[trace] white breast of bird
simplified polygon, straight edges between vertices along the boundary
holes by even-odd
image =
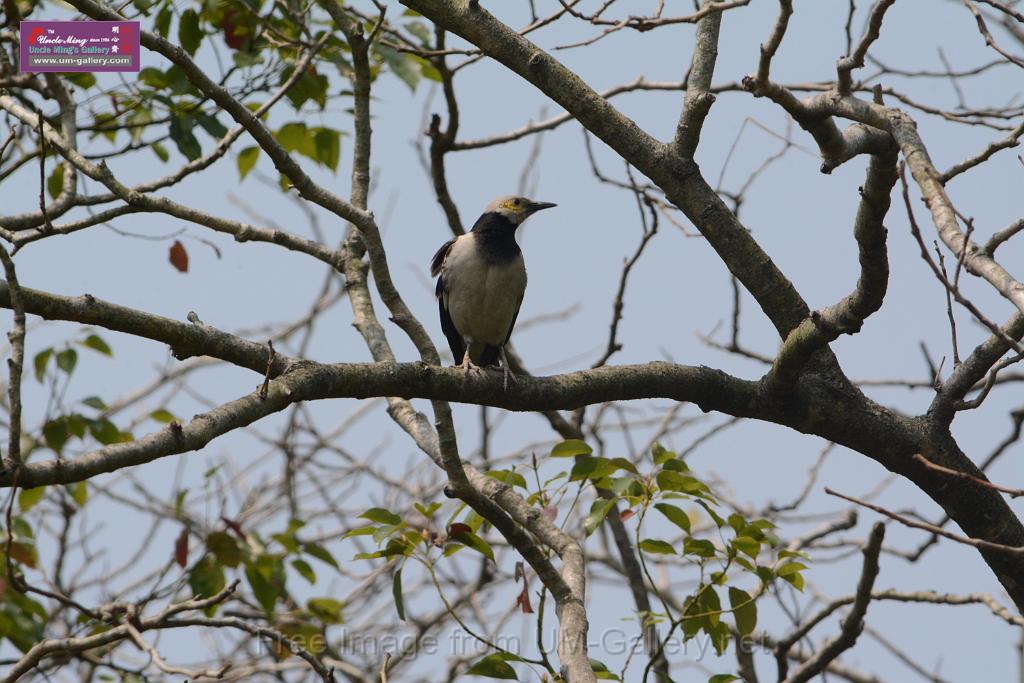
[[[474,235],[470,233],[458,238],[450,249],[442,268],[442,276],[445,281],[445,304],[456,328],[463,337],[474,342],[500,346],[504,343],[525,292],[527,277],[524,261],[521,253],[506,263],[490,264],[475,252]]]

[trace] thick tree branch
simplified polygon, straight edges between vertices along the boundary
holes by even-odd
[[[718,41],[723,12],[712,12],[702,17],[697,24],[696,39],[689,72],[687,78],[687,87],[683,110],[681,114],[674,141],[676,152],[687,158],[692,158],[697,148],[703,123],[716,97],[710,92],[714,70],[718,54]],[[705,7],[712,5],[714,0],[706,0]]]
[[[21,380],[23,371],[26,327],[25,322],[25,312],[22,292],[17,277],[15,265],[7,251],[0,245],[0,259],[7,281],[5,285],[13,314],[13,325],[8,337],[11,347],[11,356],[8,360],[9,377],[8,392],[9,423],[8,446],[7,452],[2,461],[3,468],[8,469],[20,466],[22,462],[21,446],[22,424],[22,411]]]
[[[787,391],[791,390],[811,355],[843,334],[854,334],[859,332],[865,320],[881,308],[887,287],[889,271],[886,244],[886,231],[883,221],[890,205],[890,193],[897,179],[895,150],[886,155],[871,155],[853,230],[857,242],[861,272],[854,291],[836,304],[813,314],[789,334],[767,376],[767,381],[771,386]]]

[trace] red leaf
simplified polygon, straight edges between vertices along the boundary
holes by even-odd
[[[516,606],[521,608],[522,613],[531,615],[534,611],[530,603],[527,577],[525,572],[525,568],[522,562],[517,562],[515,568],[515,581],[523,580],[523,586],[521,592],[517,595],[516,602]]]
[[[448,533],[450,537],[455,537],[465,533],[469,533],[473,530],[468,524],[460,523],[452,523],[449,528]]]
[[[239,523],[222,515],[222,520],[227,526],[230,529],[243,541],[247,542],[248,540],[247,536]]]
[[[188,255],[184,247],[181,242],[176,240],[170,249],[169,255],[169,259],[172,265],[180,272],[188,272]]]
[[[627,509],[620,512],[620,519],[624,522],[630,519],[636,513],[631,509]]]
[[[522,590],[516,599],[516,605],[521,608],[522,613],[527,614],[532,614],[534,611],[530,603],[528,586],[524,580],[524,584]]]
[[[188,552],[188,531],[187,527],[183,527],[176,541],[174,552],[176,563],[183,568],[185,568],[187,564]]]
[[[246,33],[239,30],[238,20],[241,18],[239,12],[233,8],[229,8],[225,13],[221,26],[223,30],[226,44],[231,48],[235,50],[241,49],[244,45],[246,38],[248,37]]]

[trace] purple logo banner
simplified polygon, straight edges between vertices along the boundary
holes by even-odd
[[[140,24],[136,21],[21,21],[20,26],[20,72],[136,72],[140,70]]]

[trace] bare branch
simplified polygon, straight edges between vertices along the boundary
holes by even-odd
[[[944,537],[962,544],[988,550],[992,550],[1013,555],[1024,555],[1024,546],[1016,547],[993,543],[980,539],[968,538],[959,536],[934,525],[915,521],[881,507],[856,498],[839,493],[826,487],[825,492],[829,494],[867,508],[884,515],[909,527],[924,530],[936,535]]]
[[[852,84],[851,73],[853,69],[863,67],[865,57],[872,43],[879,37],[885,12],[894,4],[895,0],[879,0],[872,9],[867,29],[861,39],[853,53],[839,60],[837,66],[837,90],[842,95],[848,95]]]
[[[829,663],[854,645],[864,626],[864,618],[871,598],[871,594],[879,569],[878,560],[885,531],[883,523],[875,523],[863,550],[864,560],[861,574],[851,611],[842,621],[840,634],[827,642],[809,659],[805,662],[789,677],[785,679],[787,683],[804,683],[823,671]]]

